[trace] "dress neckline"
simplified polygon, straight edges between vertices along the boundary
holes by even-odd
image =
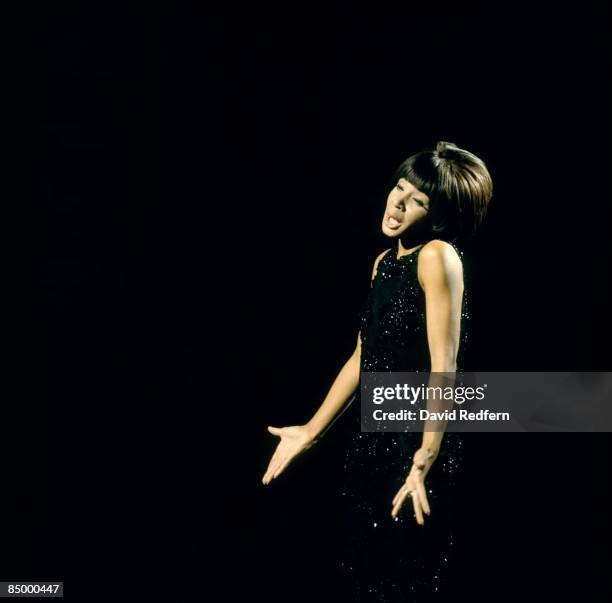
[[[411,252],[407,254],[404,254],[398,258],[396,254],[397,254],[397,246],[392,248],[391,249],[391,253],[392,257],[396,262],[400,262],[407,258],[409,258],[417,254],[420,250],[425,244],[420,244],[416,249]]]

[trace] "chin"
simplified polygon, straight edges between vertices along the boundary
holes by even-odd
[[[400,232],[389,229],[384,225],[383,225],[381,231],[382,229],[383,234],[390,238],[396,238]]]

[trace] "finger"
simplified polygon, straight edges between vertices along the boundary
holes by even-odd
[[[400,498],[395,504],[392,509],[391,514],[391,515],[394,520],[397,516],[402,505],[402,501]]]
[[[424,519],[419,497],[417,493],[413,493],[412,499],[413,505],[418,525],[424,525]]]
[[[278,448],[277,448],[270,460],[268,467],[266,472],[270,472],[270,469],[277,464],[280,455],[279,450]]]
[[[277,478],[285,469],[289,464],[291,460],[290,458],[286,458],[275,471],[273,475],[273,479]]]
[[[397,503],[397,499],[398,500],[402,490],[402,488],[400,488],[397,492],[392,501],[392,508]]]
[[[407,490],[402,490],[393,507],[391,514],[394,519],[398,516],[399,512],[401,509],[408,494]]]
[[[275,466],[269,469],[262,480],[263,484],[266,485],[270,483],[272,481],[273,477],[273,472],[275,468]]]
[[[262,481],[265,483],[269,482],[273,472],[279,464],[280,456],[277,450],[274,454],[269,464]]]
[[[267,428],[270,433],[276,435],[280,436],[282,431],[282,428],[280,428],[272,426],[268,426]]]
[[[400,497],[402,493],[406,493],[407,486],[405,483],[398,491],[395,496],[392,502],[392,505],[395,505],[397,501]]]
[[[262,482],[267,485],[270,481],[272,474],[272,469],[276,466],[271,464],[270,464],[263,477]]]
[[[262,483],[265,485],[267,485],[269,483],[271,475],[269,469],[268,469],[264,475],[262,479]]]
[[[279,466],[281,465],[285,458],[278,454],[272,460],[266,473],[269,483],[274,476],[274,474]]]
[[[423,482],[417,482],[417,490],[421,506],[426,514],[429,515],[431,514],[430,506],[428,501],[425,487]]]
[[[283,464],[284,460],[284,458],[279,458],[275,465],[270,469],[270,473],[271,479],[274,479],[276,476],[278,468]]]

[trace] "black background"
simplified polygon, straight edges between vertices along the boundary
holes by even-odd
[[[7,461],[24,465],[12,494],[7,489],[2,580],[64,580],[68,601],[149,601],[334,600],[328,527],[334,520],[334,486],[339,478],[346,427],[340,420],[325,439],[268,488],[259,483],[276,442],[265,426],[304,423],[319,404],[355,344],[358,311],[367,292],[373,259],[390,245],[380,231],[385,187],[392,172],[405,157],[440,140],[452,141],[486,159],[496,188],[486,225],[468,250],[474,279],[469,370],[609,370],[609,299],[604,285],[609,271],[609,29],[601,3],[487,2],[299,5],[291,3],[214,6],[176,2],[157,8],[107,2],[53,3],[28,15],[28,43],[3,63],[7,71],[27,66],[22,95],[27,112],[25,181],[32,200],[27,242],[31,265],[33,405],[27,407],[29,436]],[[604,562],[594,553],[604,516],[598,509],[606,480],[604,434],[475,434],[467,440],[465,480],[456,499],[462,514],[455,600],[602,599]]]

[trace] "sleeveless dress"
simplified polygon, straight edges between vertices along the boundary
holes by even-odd
[[[336,597],[337,601],[392,603],[439,601],[444,592],[455,547],[455,535],[453,527],[453,500],[456,496],[455,483],[462,454],[462,441],[459,433],[444,433],[439,454],[424,481],[432,515],[425,515],[425,526],[417,525],[410,497],[406,500],[396,520],[391,518],[392,499],[403,484],[412,466],[412,457],[421,444],[423,433],[360,433],[360,387],[349,409],[351,432],[345,455],[343,481],[339,489],[341,512],[336,530],[339,569],[342,577]],[[361,372],[430,371],[430,359],[426,330],[424,293],[417,279],[418,256],[422,247],[397,259],[397,247],[392,248],[382,257],[360,316],[362,346],[361,355]],[[467,337],[467,288],[464,283],[460,348],[456,370],[461,373],[460,360]],[[463,263],[463,253],[453,242],[448,241],[456,250]]]

